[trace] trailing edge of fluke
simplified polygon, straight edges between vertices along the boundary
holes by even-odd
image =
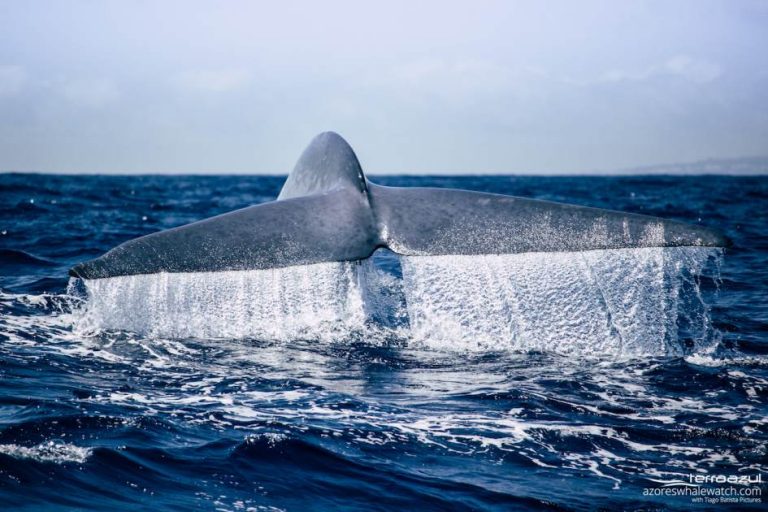
[[[127,241],[98,258],[75,266],[69,274],[86,280],[140,274],[266,269],[326,262],[353,261],[367,258],[378,248],[385,247],[400,255],[476,255],[650,247],[693,246],[723,247],[730,244],[724,236],[708,228],[647,216],[517,197],[452,189],[387,187],[376,185],[367,180],[353,150],[340,135],[327,131],[315,137],[302,154],[275,201],[250,207]]]

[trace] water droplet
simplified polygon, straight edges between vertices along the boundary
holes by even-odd
[[[142,221],[147,221],[147,216],[142,216]]]

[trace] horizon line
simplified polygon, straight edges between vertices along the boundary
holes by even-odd
[[[572,172],[544,171],[540,172],[530,171],[492,172],[463,172],[453,173],[426,171],[428,172],[401,172],[365,173],[371,177],[419,177],[423,176],[438,177],[541,177],[614,177],[677,176],[686,177],[709,176],[755,177],[768,176],[768,167],[764,170],[739,172],[712,172],[658,171],[642,172],[642,167],[635,170],[619,171],[588,171],[584,172],[576,171]],[[144,171],[134,172],[130,171],[108,172],[76,171],[0,170],[0,175],[29,175],[98,177],[144,177],[148,176],[157,177],[163,176],[174,177],[194,176],[207,177],[257,177],[286,178],[291,173],[252,172],[248,171]]]
[[[691,176],[717,175],[728,176],[755,176],[768,175],[768,154],[736,157],[711,157],[704,159],[671,163],[651,164],[622,167],[615,169],[597,169],[566,171],[555,170],[477,171],[461,171],[457,172],[438,170],[416,171],[386,171],[365,173],[374,176],[558,176],[646,176],[650,175]],[[243,170],[229,170],[225,171],[209,170],[195,171],[173,170],[121,170],[112,172],[96,171],[71,171],[19,169],[9,170],[0,170],[0,174],[29,174],[91,176],[227,176],[287,176],[291,171],[282,172]],[[716,166],[710,170],[696,168],[702,166]],[[723,169],[727,166],[737,166],[732,170]]]

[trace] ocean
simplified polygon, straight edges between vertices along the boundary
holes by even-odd
[[[516,195],[647,214],[719,228],[734,242],[730,249],[648,249],[469,257],[402,257],[382,251],[364,263],[323,264],[271,271],[125,277],[87,282],[68,278],[67,269],[132,238],[276,198],[285,178],[246,176],[77,176],[2,174],[0,178],[0,508],[11,510],[320,510],[715,510],[765,507],[768,453],[768,177],[684,176],[562,177],[494,176],[381,176],[372,180],[383,185],[449,187]],[[730,486],[736,494],[714,498],[714,490]],[[733,484],[716,481],[719,476],[744,480]]]

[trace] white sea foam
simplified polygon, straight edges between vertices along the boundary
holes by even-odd
[[[47,462],[60,464],[69,463],[84,463],[90,456],[92,452],[92,448],[81,447],[69,444],[51,441],[31,447],[27,447],[14,444],[0,444],[0,453],[16,458],[23,459],[30,459],[39,462]]]
[[[329,263],[269,270],[141,275],[84,281],[88,298],[76,321],[77,332],[91,333],[117,329],[150,336],[173,338],[253,338],[288,341],[299,338],[338,341],[354,337],[377,338],[383,318],[406,318],[394,332],[401,341],[439,349],[464,350],[538,350],[585,355],[633,356],[642,354],[675,355],[684,353],[677,340],[681,320],[701,351],[712,345],[713,333],[696,278],[708,260],[719,255],[718,249],[691,248],[643,248],[561,253],[532,253],[509,255],[400,257],[403,279],[399,280],[375,267],[372,258],[363,262]]]

